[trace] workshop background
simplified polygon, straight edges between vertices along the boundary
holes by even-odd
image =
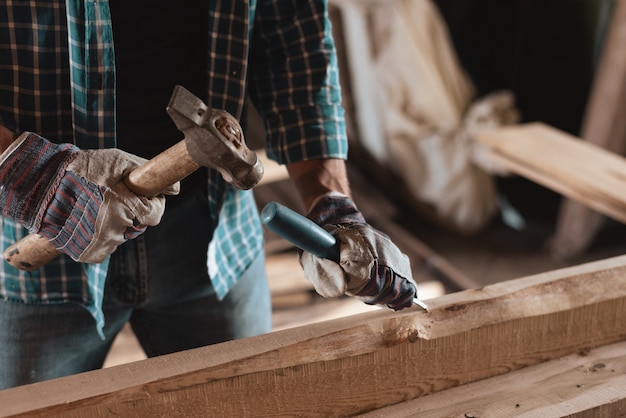
[[[376,93],[372,93],[372,67],[366,62],[356,62],[349,57],[381,54],[386,51],[373,51],[386,40],[369,33],[370,39],[362,40],[352,31],[375,29],[376,17],[370,14],[400,0],[374,1],[333,0],[331,10],[339,52],[351,147],[349,169],[355,200],[372,225],[388,233],[411,258],[421,297],[425,299],[465,288],[477,288],[489,284],[626,253],[626,230],[623,224],[604,217],[593,239],[581,252],[565,256],[551,247],[557,226],[562,196],[520,176],[491,175],[497,195],[498,209],[479,229],[464,233],[435,219],[426,204],[410,192],[410,180],[399,176],[394,162],[377,155],[376,146],[386,149],[384,130]],[[540,121],[577,136],[581,130],[598,63],[617,0],[465,0],[434,0],[426,2],[436,8],[445,26],[454,56],[474,89],[472,98],[479,99],[497,91],[511,91],[519,116],[519,123]],[[316,295],[303,277],[294,248],[282,239],[267,233],[267,266],[273,294],[275,329],[285,328],[373,309],[353,299],[326,300]],[[254,190],[260,210],[269,201],[276,201],[299,211],[303,210],[296,193],[280,168],[267,163],[267,180]],[[116,342],[105,365],[109,366],[144,358],[130,330],[126,328]],[[251,108],[247,125],[247,141],[252,149],[263,148],[262,127],[255,112]],[[374,135],[382,144],[365,144],[364,136],[371,133],[366,122],[382,129],[383,135]],[[356,113],[369,108],[365,123]],[[346,13],[357,10],[361,15]],[[420,4],[426,0],[411,0]],[[364,104],[363,97],[371,99]]]

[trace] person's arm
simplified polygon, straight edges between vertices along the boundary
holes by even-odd
[[[301,261],[305,275],[313,284],[318,293],[326,297],[334,297],[344,294],[358,296],[367,303],[385,305],[394,309],[400,309],[412,306],[416,293],[416,285],[412,278],[410,262],[407,256],[402,253],[388,237],[370,226],[352,200],[345,162],[341,159],[317,159],[288,164],[287,169],[304,202],[307,217],[331,232],[338,240],[340,244],[339,264],[329,260],[321,259],[306,252],[301,253]]]
[[[253,43],[256,52],[251,54],[250,97],[264,119],[268,156],[281,164],[286,164],[290,177],[302,197],[307,217],[333,234],[339,243],[339,262],[319,258],[306,251],[300,254],[305,276],[322,296],[331,297],[346,294],[359,297],[367,303],[385,305],[396,310],[411,306],[417,291],[408,258],[384,235],[370,226],[352,200],[344,161],[347,157],[347,140],[339,82],[336,51],[332,34],[327,1],[306,0],[277,2],[261,0],[257,3]],[[294,40],[294,21],[308,33]]]
[[[304,203],[306,210],[310,210],[315,199],[329,192],[338,192],[350,197],[351,193],[344,160],[338,159],[315,159],[290,164],[286,165],[289,174],[291,179],[294,183]]]

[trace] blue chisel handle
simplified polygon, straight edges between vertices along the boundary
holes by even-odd
[[[307,218],[288,208],[276,202],[270,202],[265,206],[261,212],[261,221],[266,227],[278,235],[290,242],[297,247],[318,257],[329,259],[335,261],[339,261],[339,250],[338,243],[334,237],[324,229]]]

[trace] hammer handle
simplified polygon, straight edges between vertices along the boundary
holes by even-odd
[[[124,180],[125,185],[135,194],[147,197],[154,197],[176,182],[181,180],[199,168],[199,166],[189,155],[186,148],[185,141],[181,141],[174,145],[130,172]],[[55,248],[48,240],[37,234],[30,234],[6,249],[4,255],[7,262],[18,269],[31,271],[39,268],[60,255],[60,251]]]
[[[124,180],[126,187],[137,195],[147,197],[153,197],[161,193],[170,186],[186,177],[195,171],[200,167],[190,156],[186,147],[185,140],[181,141],[146,162],[129,173]]]

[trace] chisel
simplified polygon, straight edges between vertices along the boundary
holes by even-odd
[[[281,237],[290,242],[297,247],[318,257],[332,260],[338,263],[339,259],[339,248],[338,243],[332,235],[321,227],[307,218],[288,208],[276,202],[269,202],[261,212],[261,222],[269,229]],[[427,305],[422,301],[415,297],[413,303],[428,311]]]

